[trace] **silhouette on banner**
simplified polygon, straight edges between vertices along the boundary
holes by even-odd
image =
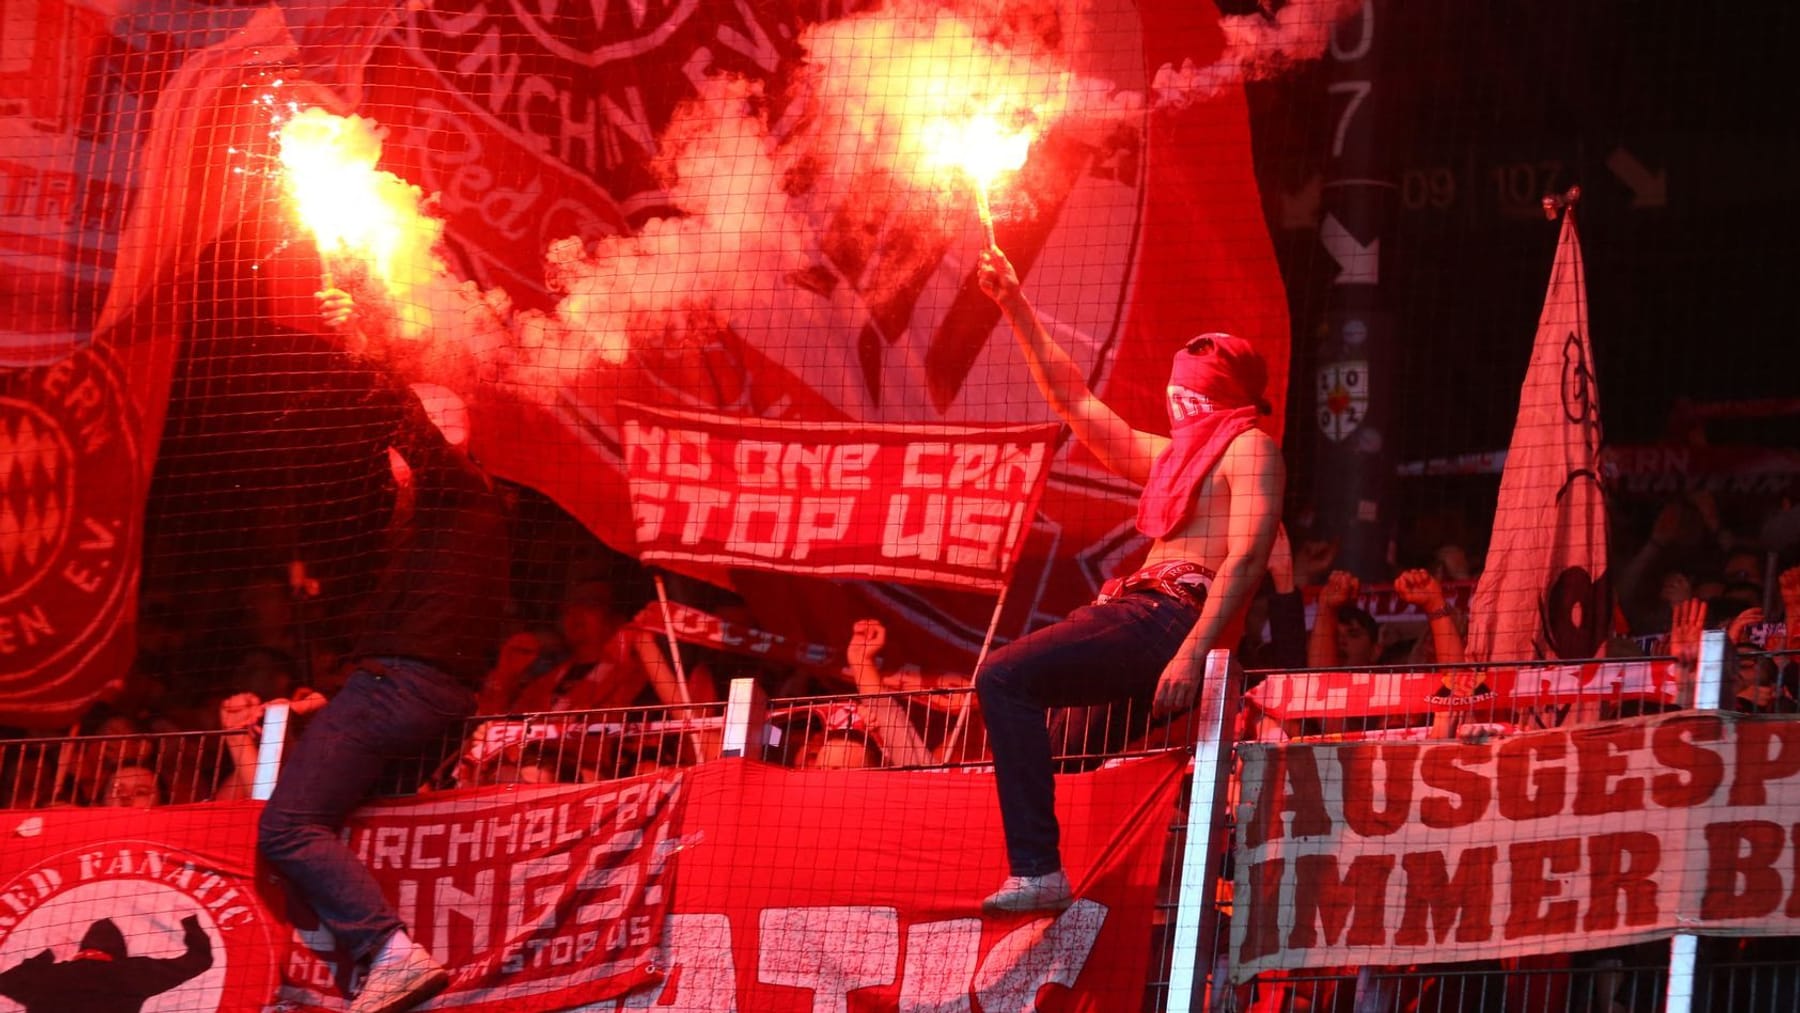
[[[129,957],[123,934],[111,919],[102,918],[91,925],[80,941],[77,954],[62,962],[48,948],[0,974],[0,994],[21,1004],[27,1013],[57,1013],[76,1009],[85,1013],[138,1013],[147,999],[177,988],[208,970],[214,962],[213,944],[196,916],[181,919],[186,953],[172,958]]]

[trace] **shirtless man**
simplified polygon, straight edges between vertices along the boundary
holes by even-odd
[[[1107,583],[1098,601],[993,653],[975,680],[989,732],[1011,876],[982,905],[992,912],[1062,910],[1073,898],[1060,862],[1047,708],[1129,700],[1150,704],[1152,717],[1175,714],[1194,705],[1208,655],[1240,616],[1260,579],[1277,530],[1284,482],[1283,460],[1275,440],[1255,426],[1267,380],[1266,366],[1246,340],[1226,334],[1198,335],[1177,352],[1167,394],[1173,437],[1136,431],[1094,395],[1078,366],[1048,333],[1022,292],[1017,274],[998,248],[989,248],[978,267],[978,284],[1002,309],[1024,349],[1037,385],[1072,431],[1109,469],[1146,487],[1139,504],[1138,529],[1154,540],[1142,570]]]

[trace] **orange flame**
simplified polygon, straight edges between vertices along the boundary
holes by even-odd
[[[316,107],[299,112],[280,126],[279,153],[285,186],[298,219],[313,235],[327,266],[347,259],[362,264],[372,281],[379,282],[401,310],[401,334],[416,338],[429,323],[424,307],[410,296],[427,285],[440,266],[434,250],[442,232],[442,223],[421,211],[421,191],[393,174],[375,168],[381,152],[381,136],[373,122],[358,116],[336,116]]]
[[[1028,129],[1009,130],[992,114],[980,113],[963,120],[940,118],[926,125],[924,139],[928,160],[934,164],[959,169],[981,190],[989,189],[1001,174],[1018,170],[1024,163],[1035,132]]]
[[[936,119],[925,126],[922,137],[928,162],[958,169],[970,179],[974,187],[978,213],[988,246],[996,246],[989,191],[995,181],[1002,173],[1016,171],[1024,164],[1033,136],[1031,130],[1006,130],[996,116],[982,112],[964,120]]]
[[[1008,173],[1022,167],[1033,140],[1065,111],[1073,79],[1051,54],[1014,46],[948,11],[921,0],[895,0],[880,9],[817,26],[803,36],[819,135],[837,139],[824,158],[844,178],[876,171],[893,174],[913,186],[943,195],[972,184],[985,223],[986,194]]]

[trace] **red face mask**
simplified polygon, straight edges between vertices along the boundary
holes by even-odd
[[[1172,442],[1155,463],[1139,504],[1138,527],[1146,535],[1159,539],[1178,529],[1188,517],[1196,490],[1234,438],[1254,426],[1259,411],[1269,410],[1262,398],[1267,382],[1266,365],[1248,341],[1227,333],[1201,334],[1176,354],[1167,392]]]

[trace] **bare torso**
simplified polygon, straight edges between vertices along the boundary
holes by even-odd
[[[1228,482],[1221,474],[1222,467],[1216,466],[1205,477],[1195,495],[1193,506],[1180,528],[1166,536],[1153,542],[1145,561],[1146,566],[1168,561],[1189,561],[1216,571],[1223,566],[1229,551],[1229,524],[1232,508],[1232,491]]]

